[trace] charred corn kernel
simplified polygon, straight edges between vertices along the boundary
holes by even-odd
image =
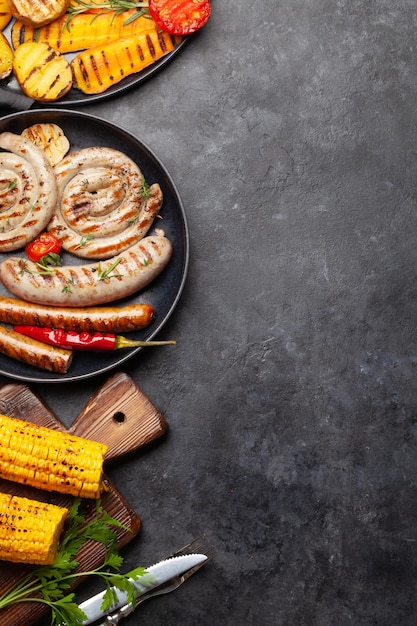
[[[86,498],[98,498],[103,490],[103,468],[104,456],[107,450],[106,445],[63,432],[0,414],[0,478],[2,478],[48,491],[54,491]]]
[[[53,563],[56,557],[60,538],[65,521],[68,515],[68,509],[55,505],[34,501],[27,498],[0,493],[0,560],[45,565],[49,565]]]

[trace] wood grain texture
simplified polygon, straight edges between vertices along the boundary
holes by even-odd
[[[117,373],[110,378],[89,401],[68,430],[74,434],[102,442],[109,446],[106,461],[131,452],[160,437],[167,431],[168,425],[165,419],[131,378],[123,373]],[[37,395],[24,385],[16,384],[9,384],[0,388],[0,412],[5,414],[59,430],[67,430],[58,418]],[[102,497],[102,503],[105,510],[127,528],[117,529],[118,547],[122,548],[139,533],[141,525],[140,517],[106,476],[105,483],[108,490]],[[29,626],[36,623],[46,612],[42,605],[33,603],[22,603],[0,611],[0,626]],[[0,479],[0,491],[28,497],[68,507],[71,498],[60,494],[46,492]],[[5,562],[0,562],[0,595],[30,570],[31,566]],[[78,555],[79,569],[86,571],[98,566],[102,561],[104,556],[102,546],[93,542],[86,542]],[[94,501],[85,501],[88,516],[94,515]]]

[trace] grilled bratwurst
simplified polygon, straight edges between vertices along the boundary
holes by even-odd
[[[112,148],[100,147],[89,147],[69,154],[54,167],[58,190],[58,200],[56,208],[48,228],[62,243],[63,248],[76,256],[87,259],[108,259],[127,249],[144,237],[149,230],[162,205],[163,197],[159,184],[155,183],[148,188],[141,170],[127,155]]]
[[[0,296],[0,322],[15,325],[26,325],[55,328],[80,332],[85,331],[90,333],[99,332],[117,333],[140,330],[148,327],[155,319],[155,313],[153,307],[146,303],[139,303],[122,306],[103,306],[78,308],[74,307],[59,307],[36,304],[13,298]]]
[[[44,230],[51,218],[57,199],[57,186],[54,171],[48,159],[43,151],[26,138],[9,132],[2,132],[0,136],[0,147],[8,152],[0,152],[0,252],[15,251],[22,248]]]
[[[25,336],[9,328],[0,325],[0,353],[4,354],[12,359],[20,361],[41,369],[62,374],[67,372],[72,362],[73,356],[72,351],[52,346]]]
[[[40,271],[38,264],[16,257],[11,257],[0,263],[0,278],[9,291],[19,298],[42,305],[85,307],[116,301],[141,290],[157,277],[169,262],[172,254],[172,244],[161,230],[155,235],[149,235],[127,250],[108,260],[92,264],[57,267],[52,267],[46,271]]]

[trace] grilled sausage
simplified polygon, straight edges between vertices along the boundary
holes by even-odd
[[[0,278],[9,291],[23,300],[44,305],[82,307],[112,302],[128,296],[144,288],[162,272],[172,256],[172,243],[162,234],[146,237],[124,252],[106,261],[87,265],[55,267],[42,271],[36,263],[12,256],[0,264]]]
[[[11,358],[28,364],[37,368],[62,374],[67,372],[72,361],[73,354],[70,350],[54,347],[25,336],[13,330],[7,328],[0,325],[0,352]]]
[[[155,183],[148,188],[143,175],[136,163],[123,153],[111,148],[101,147],[89,147],[69,154],[55,166],[55,172],[58,190],[58,202],[48,229],[61,240],[63,248],[76,256],[87,259],[108,259],[125,250],[144,237],[149,230],[162,205],[163,197],[159,184]]]
[[[139,330],[148,327],[155,318],[153,307],[148,304],[139,303],[118,308],[111,307],[68,308],[43,306],[12,298],[0,297],[0,322],[16,325],[28,325],[45,327],[60,328],[69,331],[105,332],[118,333]]]
[[[45,229],[52,215],[57,198],[57,188],[55,176],[52,166],[43,151],[26,138],[9,132],[2,132],[0,136],[0,147],[9,152],[0,152],[0,252],[14,251],[23,247]]]

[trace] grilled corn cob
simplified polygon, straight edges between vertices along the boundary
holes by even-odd
[[[60,536],[66,519],[68,515],[68,509],[54,505],[35,501],[26,498],[0,493],[0,560],[43,565],[51,565],[56,557]]]
[[[5,479],[32,486],[47,491],[54,491],[86,498],[98,498],[104,487],[102,480],[104,455],[107,450],[107,445],[81,438],[65,432],[58,431],[0,414],[0,477]]]

